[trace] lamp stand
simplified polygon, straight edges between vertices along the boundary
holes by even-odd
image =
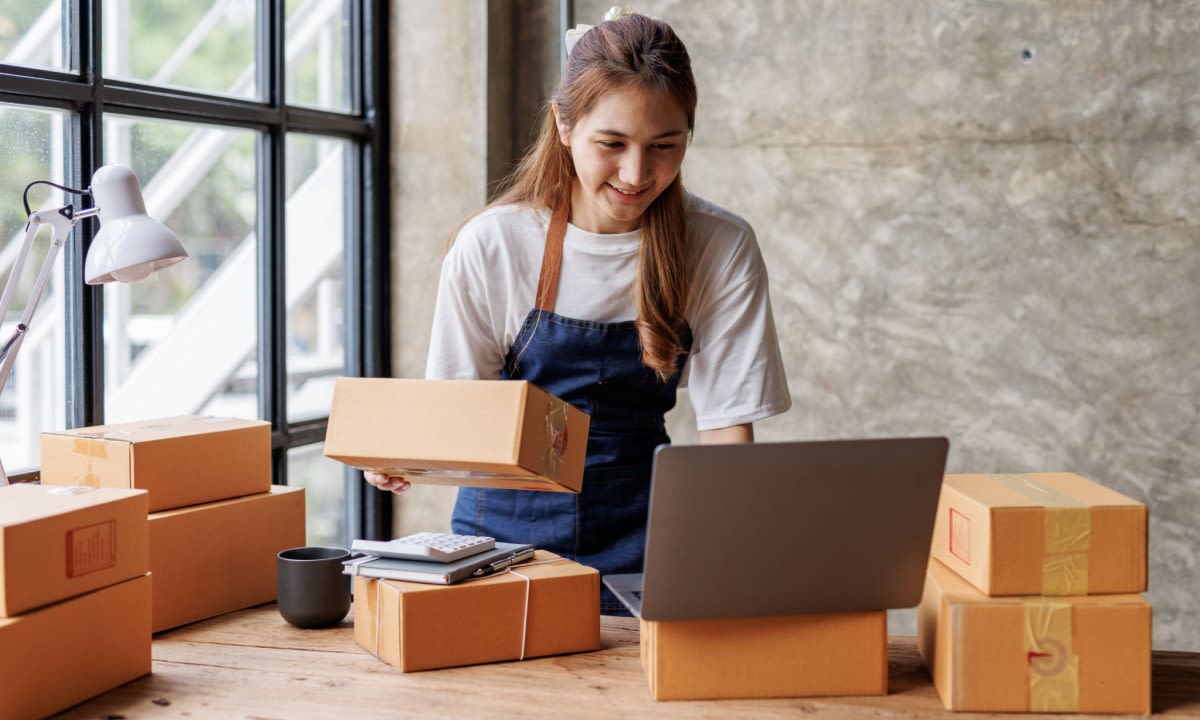
[[[49,225],[52,229],[51,244],[19,321],[13,333],[0,346],[0,395],[6,388],[16,356],[19,351],[28,332],[33,315],[40,300],[59,252],[78,220],[98,214],[98,210],[93,208],[77,211],[71,204],[61,208],[42,210],[30,214],[21,248],[14,262],[0,299],[0,321],[6,318],[15,294],[27,256],[35,238],[42,225]],[[0,486],[9,484],[7,474],[0,459]]]

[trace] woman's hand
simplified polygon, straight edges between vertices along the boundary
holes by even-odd
[[[393,475],[386,475],[369,471],[364,471],[364,477],[367,483],[381,490],[394,492],[398,494],[405,491],[411,487],[411,483],[405,480],[403,476]]]

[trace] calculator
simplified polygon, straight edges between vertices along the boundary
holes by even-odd
[[[422,532],[387,541],[354,540],[351,547],[353,551],[381,557],[437,562],[448,562],[471,556],[495,548],[495,540],[491,537],[445,533]]]

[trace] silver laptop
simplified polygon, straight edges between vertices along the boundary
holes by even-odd
[[[654,458],[643,573],[607,575],[603,581],[636,617],[655,621],[878,610],[916,606],[920,600],[949,443],[944,437],[710,445],[659,446]]]

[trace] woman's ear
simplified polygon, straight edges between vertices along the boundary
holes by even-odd
[[[557,103],[552,102],[551,107],[560,142],[566,147],[570,148],[570,136],[569,129],[560,118]]]

